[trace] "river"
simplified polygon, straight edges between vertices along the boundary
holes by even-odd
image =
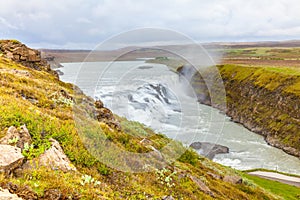
[[[223,145],[229,147],[230,151],[228,154],[219,154],[215,156],[213,160],[218,163],[238,169],[243,170],[257,168],[262,168],[300,175],[300,161],[298,158],[291,156],[276,148],[270,146],[264,141],[263,137],[252,132],[240,125],[233,122],[227,117],[214,108],[204,105],[198,103],[196,97],[192,95],[192,89],[188,87],[184,80],[180,80],[179,76],[170,70],[167,66],[160,64],[145,63],[144,61],[118,61],[113,63],[105,62],[69,63],[62,63],[64,67],[59,69],[65,74],[60,77],[62,81],[74,83],[80,87],[86,94],[96,99],[101,99],[107,107],[117,114],[125,117],[131,120],[138,121],[150,127],[156,131],[164,134],[171,138],[182,141],[186,146],[196,141],[205,142],[209,142]]]

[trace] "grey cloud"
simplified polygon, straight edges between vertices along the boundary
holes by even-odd
[[[65,1],[55,0],[50,1],[42,0],[29,0],[25,1],[15,0],[0,0],[1,5],[0,10],[0,37],[5,38],[10,38],[15,37],[24,41],[37,47],[52,47],[65,48],[67,47],[90,48],[109,37],[118,33],[137,28],[146,27],[155,27],[171,29],[184,33],[196,40],[203,41],[213,41],[224,40],[229,41],[242,40],[247,41],[251,40],[294,39],[298,39],[299,35],[300,19],[300,3],[296,0],[273,0],[275,1],[261,0],[242,1],[240,0],[213,0],[209,1],[199,0],[168,0],[162,1],[158,0],[146,1],[126,0],[122,1],[112,0],[63,0]],[[144,40],[142,36],[139,36],[140,40]]]

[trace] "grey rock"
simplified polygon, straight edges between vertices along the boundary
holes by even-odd
[[[5,174],[9,174],[17,168],[21,166],[23,162],[24,158],[24,157],[21,152],[21,149],[13,146],[0,144],[0,153],[1,151],[0,158],[0,172],[4,172]]]
[[[241,184],[242,182],[242,178],[240,176],[232,175],[226,175],[225,177],[224,175],[223,181],[234,184]]]
[[[28,161],[23,165],[23,169],[33,168],[37,168],[42,166],[45,167],[50,168],[53,170],[60,170],[65,172],[70,171],[77,171],[76,167],[72,165],[70,161],[63,151],[63,150],[57,140],[52,139],[49,139],[52,144],[50,148],[50,149],[47,150],[37,158],[30,161]]]
[[[210,143],[208,142],[195,142],[191,144],[190,147],[196,150],[199,150],[201,155],[202,155],[210,159],[213,159],[216,154],[220,154],[229,153],[229,148],[225,146],[217,144]]]
[[[191,175],[189,175],[190,179],[198,186],[198,189],[207,194],[213,197],[214,197],[214,195],[210,189],[203,181],[196,177]]]

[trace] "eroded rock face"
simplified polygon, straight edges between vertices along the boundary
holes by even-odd
[[[115,118],[112,112],[112,111],[107,108],[105,108],[102,101],[98,100],[94,102],[95,106],[95,116],[99,122],[102,122],[106,124],[110,127],[117,130],[121,130],[121,126],[119,122]]]
[[[0,188],[0,200],[22,200],[22,198],[20,198],[15,194],[10,193],[7,189],[4,189]]]
[[[206,142],[194,142],[189,146],[197,150],[200,150],[200,154],[210,159],[213,159],[216,154],[220,154],[229,153],[229,148],[225,146],[217,144],[210,143]]]
[[[29,48],[25,45],[17,41],[13,40],[0,40],[0,55],[6,58],[10,59],[27,67],[37,70],[42,71],[46,71],[58,77],[57,73],[54,71],[50,69],[50,65],[47,64],[47,61],[41,58],[41,53],[37,50],[36,50]]]
[[[244,71],[239,69],[239,66],[233,67],[229,67],[226,65],[220,65],[218,67],[224,86],[220,88],[215,84],[211,85],[210,92],[207,88],[206,82],[210,83],[219,82],[219,75],[209,72],[201,73],[195,73],[191,81],[192,85],[197,92],[197,96],[200,103],[209,105],[218,109],[225,113],[235,122],[242,124],[246,128],[256,133],[264,136],[268,144],[281,149],[287,153],[296,156],[300,158],[300,114],[299,110],[300,100],[299,96],[292,92],[288,92],[287,88],[294,88],[294,84],[299,82],[299,76],[283,75],[277,80],[270,77],[269,81],[266,80],[265,85],[258,85],[258,77],[261,77],[256,69],[250,67],[243,70],[253,73],[246,76],[243,75]],[[212,102],[209,94],[215,94],[215,102],[218,102],[226,96],[226,104],[223,99],[220,104]],[[178,68],[178,72],[183,76],[182,68]],[[277,86],[271,89],[266,85]],[[226,94],[223,92],[225,87]],[[207,80],[203,80],[204,76]],[[279,73],[277,76],[281,76]]]
[[[25,143],[30,144],[32,143],[31,137],[27,128],[26,125],[22,125],[20,128],[20,131],[16,128],[13,126],[9,127],[8,131],[7,132],[6,136],[5,136],[0,140],[0,144],[15,145],[20,148],[23,149]],[[15,143],[16,144],[12,143],[13,138],[14,139],[17,138],[17,142]]]
[[[0,144],[0,172],[4,172],[5,174],[9,174],[17,168],[21,166],[23,162],[24,158],[24,157],[21,152],[21,149],[13,146]]]
[[[50,149],[47,150],[41,155],[37,158],[30,161],[28,161],[24,164],[23,169],[34,168],[42,166],[45,167],[50,168],[53,170],[61,170],[65,172],[68,171],[76,171],[76,170],[75,166],[73,166],[68,158],[63,151],[63,150],[57,140],[52,139],[49,139],[52,144]]]

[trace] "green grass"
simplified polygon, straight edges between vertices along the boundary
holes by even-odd
[[[277,60],[296,60],[300,59],[300,48],[295,48],[291,47],[287,48],[280,48],[262,47],[258,47],[256,48],[233,48],[221,50],[225,53],[226,58],[227,57],[232,58],[236,57],[243,58],[249,58],[249,57],[262,59]]]
[[[244,176],[248,179],[252,181],[256,184],[262,187],[266,190],[281,197],[286,200],[299,200],[300,198],[300,188],[298,187],[285,184],[275,181],[264,179],[259,177],[246,174]]]

